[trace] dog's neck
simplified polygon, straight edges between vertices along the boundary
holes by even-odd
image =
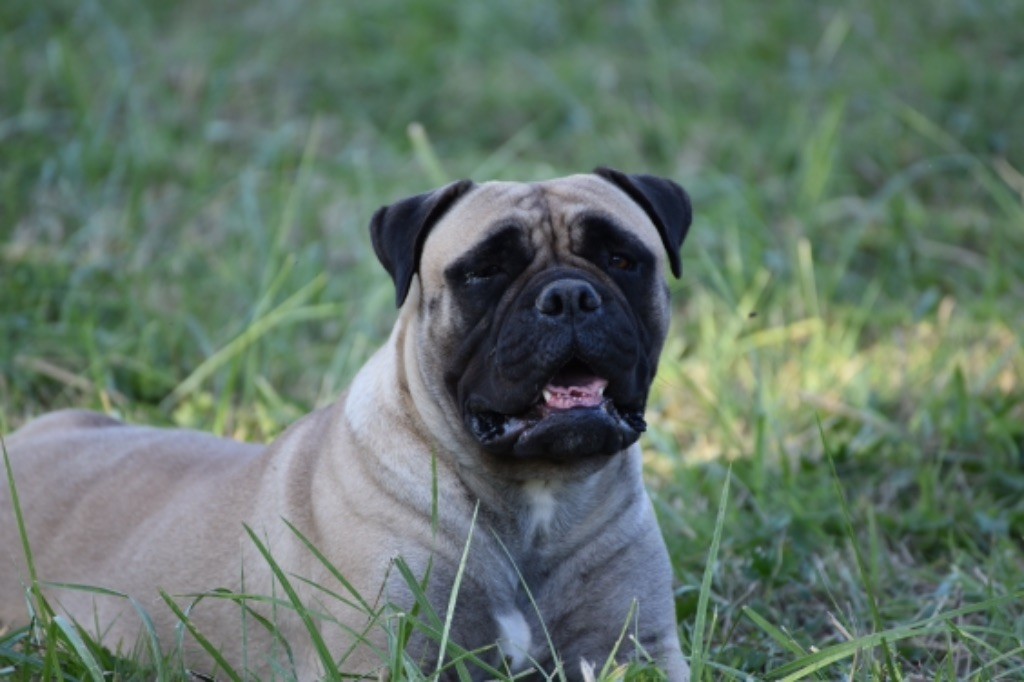
[[[590,531],[609,526],[619,511],[630,507],[634,496],[642,492],[639,450],[635,446],[628,451],[616,455],[601,469],[584,478],[566,480],[538,479],[527,481],[509,491],[506,497],[506,512],[511,523],[508,530],[522,539],[524,551],[541,550],[563,544],[566,537],[585,539],[590,536]]]
[[[600,514],[627,506],[627,498],[642,490],[639,446],[635,444],[624,452],[577,464],[499,459],[486,453],[472,438],[461,423],[452,423],[448,417],[453,411],[440,407],[447,396],[434,396],[423,376],[408,369],[424,367],[413,359],[416,341],[412,326],[397,325],[388,341],[369,361],[353,381],[345,401],[345,413],[354,434],[384,435],[390,442],[373,444],[378,452],[394,451],[398,460],[412,457],[415,462],[406,460],[406,474],[412,474],[411,468],[429,472],[430,457],[437,458],[437,468],[450,472],[450,480],[463,488],[462,499],[480,503],[480,520],[501,538],[507,549],[517,555],[530,554],[558,544],[563,536],[586,537],[579,527],[599,527],[609,521]],[[399,401],[384,399],[377,393],[389,387],[400,386]],[[423,449],[423,443],[431,443],[430,452],[408,452],[410,445]],[[381,422],[390,424],[387,430],[372,427]],[[426,401],[415,396],[431,396]]]

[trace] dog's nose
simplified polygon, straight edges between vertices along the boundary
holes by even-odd
[[[570,316],[580,313],[591,313],[599,309],[603,303],[599,294],[588,282],[578,279],[560,279],[547,284],[540,292],[535,302],[536,308],[544,315],[555,317]]]

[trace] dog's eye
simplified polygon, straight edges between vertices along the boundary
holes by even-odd
[[[468,271],[464,275],[464,282],[467,284],[481,283],[497,276],[504,272],[501,266],[492,264],[484,266]]]
[[[637,263],[629,257],[621,253],[614,252],[609,254],[608,261],[608,265],[610,269],[628,272],[636,270]]]

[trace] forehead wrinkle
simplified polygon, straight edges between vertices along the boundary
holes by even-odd
[[[530,238],[532,246],[539,252],[546,250],[551,254],[557,254],[559,243],[559,235],[555,225],[554,215],[548,189],[544,183],[532,183],[521,186],[525,191],[516,199],[516,207],[522,210],[526,215],[524,223]]]
[[[664,248],[656,228],[642,208],[617,187],[599,178],[591,176],[576,176],[553,181],[549,192],[558,197],[564,208],[568,228],[572,228],[587,214],[600,214],[606,216],[614,223],[628,229],[652,250],[658,252]]]

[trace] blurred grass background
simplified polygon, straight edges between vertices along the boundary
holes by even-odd
[[[697,219],[684,250],[684,277],[672,285],[678,309],[649,411],[648,474],[677,573],[680,631],[687,652],[696,637],[708,677],[812,673],[814,651],[853,643],[838,660],[814,673],[824,678],[1011,679],[1024,675],[1024,174],[1024,3],[939,0],[932,2],[540,2],[256,0],[245,2],[122,0],[10,0],[0,7],[0,422],[12,429],[43,410],[73,405],[101,409],[138,421],[198,427],[241,438],[269,439],[297,416],[336,397],[394,319],[392,284],[373,257],[365,226],[376,207],[458,177],[532,180],[586,170],[600,164],[676,178],[693,196]],[[728,467],[733,478],[717,558],[707,555]],[[712,581],[705,631],[695,637],[699,585],[709,558]],[[870,635],[896,628],[887,646]],[[981,611],[955,611],[989,599]]]

